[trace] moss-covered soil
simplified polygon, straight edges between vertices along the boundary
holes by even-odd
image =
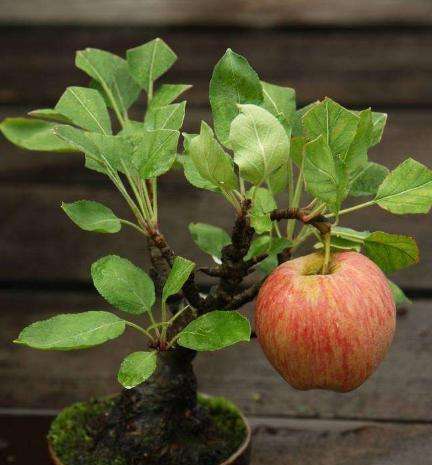
[[[54,452],[64,465],[131,465],[127,457],[122,456],[116,451],[98,448],[98,436],[105,418],[114,402],[114,398],[105,398],[84,403],[78,403],[71,406],[62,411],[53,422],[48,437],[49,441]],[[199,465],[218,465],[229,457],[240,447],[246,436],[246,427],[235,406],[223,398],[210,398],[199,396],[198,402],[200,407],[208,413],[214,426],[201,435],[191,434],[189,438],[186,431],[179,432],[179,438],[174,438],[170,447],[179,448],[184,450],[181,455],[199,454]],[[152,437],[143,437],[142,441],[151,441]],[[141,463],[146,464],[144,457]],[[162,459],[160,463],[164,463]]]

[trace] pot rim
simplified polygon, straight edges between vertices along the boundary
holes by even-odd
[[[246,429],[246,434],[244,439],[242,443],[236,451],[227,459],[218,465],[235,465],[237,459],[243,456],[243,454],[247,454],[249,449],[251,445],[251,436],[252,434],[251,427],[247,419],[241,410],[236,406],[238,413],[244,424]],[[48,449],[50,457],[55,465],[66,465],[59,459],[54,450],[52,446],[50,441],[48,439]],[[206,394],[200,393],[206,397],[213,397]]]
[[[244,424],[246,428],[246,435],[243,442],[234,454],[233,454],[226,460],[219,465],[228,465],[235,464],[235,461],[247,453],[251,445],[251,437],[252,433],[250,425],[248,421],[241,410],[236,406],[238,413]]]

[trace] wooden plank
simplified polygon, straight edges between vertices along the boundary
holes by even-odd
[[[432,425],[403,425],[349,422],[331,422],[312,420],[283,420],[271,418],[250,418],[253,434],[252,465],[267,465],[272,462],[283,465],[314,465],[318,463],[322,465],[403,465],[409,464],[430,465],[431,446],[430,439]],[[0,460],[5,463],[13,463],[17,465],[47,465],[49,461],[46,444],[46,432],[53,417],[45,416],[2,414],[0,418]],[[24,440],[27,447],[21,447]]]
[[[407,315],[398,319],[398,327],[395,341],[387,358],[377,372],[359,389],[347,395],[320,391],[299,392],[289,387],[270,366],[264,357],[256,341],[246,344],[240,344],[220,352],[198,355],[196,362],[200,390],[216,395],[224,395],[236,402],[249,415],[271,415],[312,418],[423,421],[432,421],[432,399],[430,392],[432,369],[430,362],[430,345],[432,334],[432,301],[417,301]],[[0,364],[2,371],[2,382],[0,386],[0,407],[41,408],[59,408],[71,402],[95,396],[116,392],[119,388],[115,380],[115,374],[122,359],[142,342],[141,336],[128,329],[128,335],[101,347],[87,351],[65,352],[40,352],[17,346],[7,342],[15,338],[20,329],[31,322],[51,316],[55,313],[108,307],[97,296],[83,293],[9,292],[4,290],[0,295],[1,322],[0,327]]]
[[[60,201],[68,202],[83,199],[97,200],[111,207],[121,217],[129,217],[119,196],[114,192],[98,185],[66,185],[19,184],[0,186],[0,194],[3,204],[3,221],[0,225],[0,249],[2,253],[2,266],[0,270],[0,281],[54,282],[59,284],[70,281],[88,281],[90,265],[98,258],[109,253],[115,253],[129,258],[141,265],[147,266],[144,238],[132,230],[126,230],[120,234],[106,235],[87,233],[75,227],[59,207]],[[193,243],[188,230],[189,222],[207,222],[230,230],[234,217],[232,209],[223,198],[209,192],[195,190],[186,185],[173,181],[174,174],[161,183],[160,202],[160,222],[162,229],[176,252],[193,260],[202,266],[209,264],[209,260]],[[354,213],[350,220],[342,220],[341,224],[364,230],[384,230],[392,233],[409,234],[416,236],[423,256],[420,264],[397,273],[395,280],[406,288],[429,289],[432,281],[432,249],[430,245],[430,217],[426,215],[410,216],[395,216],[378,208],[374,207]]]
[[[409,464],[424,465],[430,465],[431,449],[430,437],[432,425],[399,425],[346,423],[335,426],[333,421],[325,424],[321,421],[283,421],[279,422],[272,419],[265,419],[260,426],[253,421],[254,427],[252,465],[266,465],[273,463],[284,465],[348,465],[405,465]]]
[[[432,431],[432,425],[402,425],[349,422],[330,422],[311,420],[282,420],[271,418],[250,418],[253,434],[252,465],[267,465],[271,462],[283,465],[296,465],[300,463],[306,465],[362,465],[366,463],[370,465],[405,465],[410,462],[419,465],[430,465],[431,444],[429,439]],[[17,465],[26,465],[30,462],[34,465],[45,465],[49,463],[45,435],[53,417],[28,415],[18,416],[6,414],[0,416],[0,458],[6,463],[13,463]],[[22,447],[22,440],[25,440],[27,447]]]
[[[329,95],[347,104],[363,106],[376,105],[432,105],[430,78],[432,71],[432,58],[429,52],[432,46],[432,31],[428,29],[420,30],[325,30],[309,31],[294,29],[264,30],[218,29],[185,29],[121,28],[6,28],[2,30],[2,46],[8,57],[0,62],[2,85],[0,92],[0,103],[18,103],[39,106],[53,105],[68,85],[88,83],[88,79],[73,67],[74,52],[88,46],[97,47],[123,54],[127,48],[141,44],[160,34],[181,57],[168,77],[171,81],[192,83],[195,87],[189,98],[196,105],[207,105],[208,82],[213,68],[228,46],[246,56],[263,79],[296,88],[300,102],[308,102]]]
[[[22,0],[18,2],[11,0],[4,0],[0,21],[7,24],[104,24],[175,25],[214,25],[257,26],[261,27],[278,26],[354,25],[431,24],[432,7],[427,0],[389,0],[377,2],[366,0],[359,2],[355,0],[330,0],[323,2],[318,0],[304,1],[290,1],[276,0],[254,1],[236,0],[229,2],[206,1],[197,3],[192,0],[95,0],[89,3],[84,0],[76,0],[73,4],[51,0]]]

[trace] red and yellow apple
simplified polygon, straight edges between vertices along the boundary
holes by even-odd
[[[323,254],[315,253],[286,262],[276,268],[261,287],[256,304],[255,327],[258,339],[269,361],[289,384],[300,390],[321,389],[348,392],[358,387],[373,373],[385,356],[393,338],[395,327],[395,305],[388,282],[384,274],[371,260],[359,253],[349,251],[332,254],[329,274],[320,274],[323,260]]]

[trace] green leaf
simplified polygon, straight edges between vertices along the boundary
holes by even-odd
[[[230,143],[234,151],[234,159],[239,168],[241,176],[246,180],[257,185],[264,181],[288,159],[290,150],[290,142],[289,135],[284,128],[274,116],[266,110],[256,105],[240,105],[239,107],[242,113],[237,116],[231,125],[230,138]]]
[[[345,227],[337,226],[332,226],[331,230],[331,234],[335,236],[346,238],[363,244],[364,240],[370,235],[370,231],[357,231],[353,229]]]
[[[256,214],[268,213],[277,208],[276,202],[272,194],[268,189],[259,187],[254,187],[247,193],[247,197],[252,199],[251,213]]]
[[[372,116],[373,124],[373,129],[371,141],[371,146],[375,146],[376,145],[381,141],[383,133],[387,120],[387,114],[383,113],[372,112]]]
[[[47,350],[69,350],[84,349],[98,345],[118,337],[125,331],[125,322],[115,315],[111,313],[103,311],[88,311],[83,313],[57,315],[49,319],[34,323],[24,329],[19,336],[14,342],[28,346],[36,349]]]
[[[226,146],[229,146],[229,136],[231,123],[239,113],[238,104],[243,104],[248,103],[258,105],[262,104],[263,98],[262,87],[258,76],[245,58],[229,49],[228,49],[216,65],[210,83],[210,90],[209,94],[214,123],[215,132],[220,142]]]
[[[211,182],[201,176],[189,154],[190,143],[193,138],[197,136],[197,134],[193,134],[183,133],[184,156],[178,156],[177,159],[183,167],[185,176],[188,181],[193,185],[198,188],[205,189],[215,192],[221,190]]]
[[[361,252],[362,245],[360,242],[351,240],[352,239],[347,239],[342,237],[332,236],[330,241],[330,245],[332,249],[341,250],[353,250],[357,252]],[[323,242],[319,242],[314,245],[314,249],[323,249]]]
[[[249,249],[248,253],[243,260],[247,260],[264,254],[275,255],[275,256],[293,245],[293,242],[285,238],[281,237],[275,237],[273,238],[268,235],[263,235],[253,240]]]
[[[304,137],[292,137],[291,139],[290,150],[290,156],[292,160],[299,168],[302,166],[305,152],[306,140]]]
[[[343,164],[337,157],[333,157],[329,147],[321,135],[315,140],[310,142],[305,146],[306,156],[304,164],[304,175],[307,191],[324,202],[335,212],[339,211],[342,202],[346,196],[348,180]]]
[[[344,108],[327,97],[325,100],[314,106],[304,114],[302,122],[309,140],[313,140],[322,135],[324,141],[328,144],[330,150],[333,155],[341,155],[346,153],[350,146],[355,136],[359,122],[359,118],[352,112]]]
[[[354,250],[360,252],[364,243],[365,239],[370,235],[370,231],[357,231],[350,228],[337,226],[333,226],[331,229],[331,248],[338,250]],[[320,249],[324,248],[322,242],[320,242],[315,244],[313,248]]]
[[[140,88],[129,73],[128,65],[126,60],[106,51],[90,48],[77,52],[75,63],[77,67],[86,73],[97,82],[91,85],[101,92],[110,107],[117,108],[121,115],[124,115],[130,106],[135,102],[138,97],[140,92]]]
[[[154,95],[149,104],[148,110],[168,105],[175,101],[177,98],[192,87],[191,85],[183,84],[162,84],[157,90]]]
[[[174,162],[176,157],[179,135],[179,131],[168,129],[159,129],[152,131],[147,131],[136,146],[133,161],[142,179],[146,179],[160,176],[169,170]]]
[[[368,150],[371,145],[372,136],[373,130],[372,113],[370,109],[359,112],[359,119],[357,129],[354,137],[345,155],[344,160],[350,178],[364,168],[368,161]]]
[[[69,126],[56,126],[53,131],[58,138],[67,142],[76,150],[85,154],[86,161],[85,166],[90,169],[103,173],[106,173],[106,163],[108,162],[112,167],[116,166],[115,159],[103,159],[100,149],[97,144],[101,142],[101,137],[109,137],[114,139],[114,136],[104,136],[100,134],[90,133],[80,129]],[[119,153],[117,151],[113,153],[117,157]],[[115,139],[117,142],[117,135]],[[96,136],[100,136],[97,139]]]
[[[263,235],[254,239],[251,243],[247,254],[244,258],[245,261],[249,260],[255,257],[268,253],[271,244],[272,238],[268,235]]]
[[[157,363],[157,355],[155,351],[140,351],[132,353],[125,358],[121,364],[118,374],[118,380],[125,389],[132,389],[145,381],[153,374],[156,369]]]
[[[287,188],[289,180],[288,173],[288,165],[289,164],[285,163],[273,173],[269,177],[267,180],[267,184],[269,188],[273,194],[277,194],[283,192]]]
[[[47,109],[39,109],[31,111],[27,114],[33,118],[43,120],[50,121],[54,121],[62,123],[70,124],[73,122],[66,117],[53,109],[45,108]]]
[[[185,101],[176,104],[172,104],[160,107],[155,107],[154,109],[147,112],[144,125],[145,128],[150,130],[161,129],[168,129],[179,130],[183,124],[185,114],[186,102]]]
[[[127,50],[127,62],[129,67],[130,73],[139,85],[148,92],[153,82],[170,69],[177,59],[176,55],[166,43],[161,38],[157,38],[149,42],[135,48]]]
[[[103,298],[115,307],[128,313],[135,314],[141,314],[145,312],[150,312],[155,300],[155,290],[153,282],[145,272],[127,260],[115,255],[110,255],[100,259],[94,263],[91,268],[91,273],[94,285]]]
[[[247,197],[253,200],[250,214],[251,224],[257,234],[262,234],[271,230],[273,226],[269,213],[277,207],[276,203],[272,194],[268,189],[259,187],[252,187],[247,194]]]
[[[0,130],[7,139],[14,144],[24,149],[37,151],[60,152],[74,152],[78,150],[61,140],[54,134],[53,129],[59,124],[39,120],[23,118],[7,118],[0,123]]]
[[[86,168],[95,170],[104,173],[108,172],[107,171],[106,167],[100,163],[108,164],[115,170],[122,172],[124,172],[123,162],[126,167],[133,172],[135,168],[131,162],[135,152],[134,138],[120,135],[105,135],[97,133],[87,133],[86,135],[91,141],[97,149],[97,151],[93,153],[86,153]],[[92,159],[96,156],[97,160]]]
[[[231,238],[223,229],[209,224],[199,223],[191,223],[189,226],[189,230],[195,243],[202,250],[213,257],[220,259],[223,247],[231,243]]]
[[[215,138],[211,129],[204,121],[201,125],[200,135],[195,137],[190,141],[189,152],[191,158],[200,176],[210,182],[215,186],[225,190],[230,190],[236,188],[238,184],[233,165],[232,160]]]
[[[411,237],[386,233],[378,231],[370,234],[365,240],[365,254],[379,266],[385,273],[389,274],[401,269],[417,263],[419,259],[419,251],[415,240]]]
[[[412,301],[406,296],[402,289],[393,282],[389,280],[388,281],[389,285],[392,292],[393,298],[395,302],[396,307],[399,308],[403,306],[411,305]]]
[[[121,227],[120,221],[116,216],[111,209],[98,202],[92,201],[83,200],[70,203],[62,203],[62,208],[71,220],[82,229],[88,231],[92,231],[102,233],[115,233],[120,231]]]
[[[166,301],[168,297],[177,293],[180,291],[192,272],[196,264],[182,257],[175,257],[173,265],[171,271],[167,279],[163,288],[162,296],[162,300]]]
[[[56,105],[55,110],[69,119],[76,125],[88,130],[104,134],[112,134],[111,121],[103,98],[97,90],[81,87],[68,87]]]
[[[263,275],[266,276],[273,272],[274,269],[277,268],[279,264],[278,259],[276,254],[271,254],[273,255],[270,255],[264,260],[259,263],[258,268]]]
[[[126,136],[130,138],[138,137],[144,135],[145,135],[145,131],[144,122],[137,121],[131,120],[129,120],[125,122],[124,126],[117,134],[117,136]]]
[[[264,99],[263,102],[263,107],[272,114],[282,123],[285,128],[290,129],[291,127],[296,110],[296,94],[294,89],[275,85],[261,81]]]
[[[127,166],[132,167],[131,162],[135,147],[132,143],[132,139],[127,136],[115,135],[117,136],[105,135],[98,133],[92,133],[76,128],[68,126],[56,126],[53,131],[59,138],[67,142],[78,151],[84,153],[86,158],[85,166],[90,169],[103,173],[107,172],[107,163],[112,169],[123,172],[123,167],[121,161],[123,160]]]
[[[229,311],[213,311],[199,317],[187,325],[181,332],[177,342],[181,346],[198,351],[211,351],[218,350],[242,341],[249,341],[251,332],[249,320],[237,312]]]
[[[295,137],[302,137],[305,135],[305,131],[304,131],[302,119],[305,114],[313,108],[321,103],[320,101],[316,101],[311,103],[296,111],[293,117],[292,126],[292,136]]]
[[[183,132],[182,134],[183,138],[183,143],[184,153],[188,155],[189,155],[190,146],[191,140],[199,135],[197,134]]]
[[[350,187],[350,195],[355,196],[364,196],[375,195],[379,187],[385,178],[389,174],[389,170],[385,166],[372,162],[368,162],[364,168],[355,176]]]
[[[81,152],[87,154],[93,158],[100,159],[100,155],[99,150],[96,144],[89,137],[90,133],[80,129],[69,126],[62,126],[56,125],[53,130],[53,133],[58,139],[66,142],[73,147],[75,151]]]
[[[254,229],[257,234],[263,234],[272,230],[273,226],[273,224],[270,217],[270,214],[262,213],[251,213],[250,215],[251,225]]]
[[[271,256],[272,254],[277,255],[282,252],[286,249],[293,246],[293,242],[283,237],[273,237],[271,241],[270,247],[268,251],[268,252]]]
[[[196,168],[194,163],[189,155],[184,155],[177,158],[178,161],[182,164],[184,171],[185,176],[189,183],[196,187],[201,189],[205,189],[216,192],[220,190],[213,183],[202,177]]]
[[[380,186],[374,201],[383,208],[395,214],[420,213],[428,213],[432,205],[432,170],[411,158],[409,158],[388,174]]]

